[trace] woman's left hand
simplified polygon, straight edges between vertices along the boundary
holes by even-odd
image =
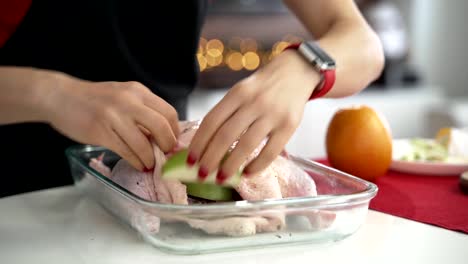
[[[199,176],[202,180],[218,168],[217,181],[221,183],[234,174],[264,139],[268,137],[268,142],[257,157],[248,164],[244,171],[245,176],[256,173],[266,168],[280,153],[300,123],[306,103],[320,79],[319,75],[296,51],[288,50],[279,55],[267,65],[250,76],[234,85],[226,95],[204,118],[189,147],[189,156],[187,163],[191,165],[199,162]],[[231,145],[239,138],[238,143],[227,159],[220,164]]]

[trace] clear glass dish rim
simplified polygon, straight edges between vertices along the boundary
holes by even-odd
[[[292,155],[289,156],[295,163],[299,162],[303,166],[329,171],[341,175],[366,186],[364,191],[357,193],[338,195],[325,195],[306,197],[300,197],[276,199],[268,199],[256,201],[241,201],[211,204],[193,204],[189,205],[169,204],[165,204],[144,199],[139,197],[117,184],[88,165],[76,154],[81,151],[105,151],[109,149],[100,146],[86,145],[75,145],[67,148],[65,152],[68,159],[73,159],[91,175],[113,190],[141,205],[150,207],[155,209],[185,212],[189,209],[192,212],[216,213],[227,210],[260,210],[264,210],[273,209],[279,206],[285,206],[289,208],[313,207],[319,209],[346,206],[350,206],[367,202],[377,194],[378,188],[375,184],[327,166],[321,164],[317,162]]]

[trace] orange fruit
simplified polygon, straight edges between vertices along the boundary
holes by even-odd
[[[369,181],[373,181],[377,178],[385,174],[389,167],[392,159],[392,139],[390,130],[386,119],[368,106],[354,106],[341,109],[336,112],[331,120],[327,129],[326,140],[326,147],[327,155],[331,165],[337,169]]]

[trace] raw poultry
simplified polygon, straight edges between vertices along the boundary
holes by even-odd
[[[97,170],[134,194],[146,200],[163,203],[188,205],[194,201],[187,194],[186,185],[178,180],[172,179],[162,179],[161,174],[161,169],[167,158],[155,143],[153,144],[156,168],[151,172],[141,172],[135,169],[126,161],[122,159],[111,170],[104,165],[99,158],[92,160],[90,165]],[[269,199],[277,199],[293,197],[316,196],[317,192],[313,179],[303,170],[287,158],[287,154],[277,157],[270,166],[256,175],[249,177],[242,177],[240,183],[235,189],[242,199],[250,201]],[[267,215],[229,217],[216,220],[192,219],[178,219],[186,222],[193,228],[200,229],[210,234],[224,234],[232,236],[240,236],[251,235],[261,232],[268,232],[280,230],[285,226],[285,213],[274,212]],[[188,146],[198,126],[198,122],[181,122],[182,132],[179,138],[178,148],[182,149]],[[334,215],[326,214],[326,215],[316,212],[308,212],[307,216],[312,224],[318,227],[327,226],[334,219]],[[246,162],[256,157],[263,146],[259,146]],[[152,227],[156,232],[158,228]]]

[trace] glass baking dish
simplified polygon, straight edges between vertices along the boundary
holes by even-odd
[[[114,153],[101,147],[83,145],[70,147],[66,152],[76,187],[84,194],[90,197],[121,221],[135,230],[149,243],[162,250],[178,254],[196,254],[236,250],[248,248],[304,243],[328,243],[341,240],[353,234],[364,223],[368,210],[369,202],[377,193],[377,186],[371,183],[321,164],[292,155],[290,159],[307,171],[316,183],[318,196],[254,201],[239,201],[222,203],[181,205],[165,204],[145,200],[129,192],[95,170],[88,165],[91,159],[105,153],[103,163],[112,168],[120,158]],[[209,225],[224,224],[228,228],[247,228],[240,223],[248,224],[253,219],[274,219],[271,217],[279,217],[284,220],[284,226],[279,230],[236,237],[224,235],[209,235],[195,227],[200,224]]]

